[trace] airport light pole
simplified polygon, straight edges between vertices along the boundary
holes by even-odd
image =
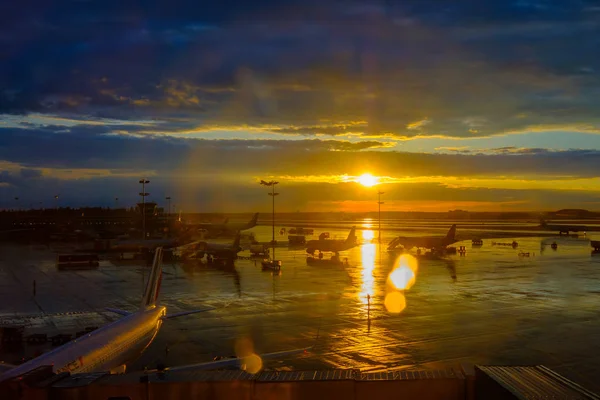
[[[280,195],[274,191],[275,187],[279,182],[275,181],[271,181],[267,182],[261,179],[260,184],[262,185],[271,187],[272,189],[271,193],[268,193],[269,196],[272,196],[272,244],[275,244],[275,196]]]
[[[169,230],[169,235],[171,235],[171,198],[172,197],[168,196],[164,198],[167,200],[168,204],[167,224],[168,232]]]
[[[172,197],[168,196],[164,199],[166,199],[168,203],[168,219],[170,219],[171,209],[171,198]]]
[[[181,220],[178,213],[177,210],[178,205],[176,204],[174,204],[173,207],[174,211],[175,209],[175,214],[178,214],[176,217],[178,222],[181,222]]]
[[[17,211],[21,210],[20,209],[19,204],[19,197],[14,197],[14,198],[16,205]]]
[[[54,199],[56,200],[56,208],[58,211],[58,205],[59,195],[54,195]]]
[[[379,191],[377,192],[378,198],[378,242],[381,243],[381,205],[385,203],[381,201],[381,195],[385,194],[383,193],[385,192]]]
[[[145,218],[146,220],[145,211],[145,197],[149,195],[150,194],[145,192],[145,185],[151,182],[145,178],[138,181],[140,182],[138,183],[142,184],[142,190],[143,191],[138,194],[142,197],[142,222],[143,238],[145,241],[146,237],[146,233]]]
[[[115,209],[118,209],[118,204],[119,198],[117,197],[115,197]]]

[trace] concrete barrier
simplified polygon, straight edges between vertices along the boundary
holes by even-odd
[[[334,399],[355,400],[355,378],[358,372],[354,370],[325,370],[323,371],[301,371],[279,372],[265,372],[260,374],[255,381],[254,392],[254,400],[301,400],[305,399],[314,400],[325,400]]]
[[[357,370],[292,371],[275,372],[267,371],[255,375],[240,371],[220,371],[172,372],[147,374],[140,372],[118,375],[100,373],[52,375],[52,367],[43,367],[17,378],[0,383],[0,400],[158,400],[183,399],[206,400],[319,400],[332,399],[357,400],[414,399],[424,400],[485,399],[502,399],[515,398],[515,392],[531,395],[531,391],[547,393],[553,398],[577,398],[600,399],[599,397],[543,366],[525,367],[510,367],[476,366],[473,374],[473,369],[462,366],[462,370],[399,371],[375,373],[361,373]]]
[[[356,383],[356,400],[391,399],[412,399],[427,400],[432,399],[461,400],[465,399],[465,379],[461,372],[453,370],[443,370],[439,371],[402,371],[361,374]]]
[[[243,371],[212,371],[182,372],[170,375],[168,372],[162,376],[154,374],[149,377],[149,392],[148,400],[179,399],[226,400],[252,400],[254,381],[255,375],[247,373]]]

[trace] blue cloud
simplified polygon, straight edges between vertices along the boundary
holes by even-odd
[[[39,168],[77,168],[142,171],[168,175],[194,170],[209,174],[343,174],[368,166],[383,174],[465,176],[480,175],[539,175],[541,179],[597,176],[598,151],[570,150],[549,152],[543,139],[512,141],[510,136],[497,136],[488,148],[527,147],[517,152],[509,149],[459,154],[434,154],[372,151],[392,140],[434,137],[472,139],[516,132],[549,131],[600,133],[596,101],[600,86],[600,54],[596,51],[600,17],[595,1],[522,0],[516,1],[351,0],[345,1],[243,1],[201,2],[189,0],[127,2],[112,0],[99,2],[34,0],[0,5],[0,159],[34,170],[3,174],[12,184],[47,185],[50,177],[36,175]],[[80,121],[53,125],[31,122],[32,114]],[[219,131],[229,132],[227,140],[200,140],[180,137],[208,132],[217,137]],[[262,142],[252,135],[258,133],[278,139]],[[105,178],[118,187],[120,178]],[[231,131],[244,140],[231,139]],[[565,147],[579,147],[580,141]],[[322,140],[304,140],[315,136]]]

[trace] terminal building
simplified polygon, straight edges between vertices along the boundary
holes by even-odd
[[[0,226],[3,231],[17,232],[34,231],[38,233],[32,236],[41,236],[55,234],[71,235],[76,231],[83,231],[89,233],[96,233],[101,236],[106,235],[107,237],[126,234],[141,237],[144,226],[148,236],[163,235],[170,221],[174,217],[164,213],[164,209],[153,202],[139,203],[135,208],[129,208],[111,209],[98,207],[76,208],[43,209],[20,211],[5,211],[0,213]]]

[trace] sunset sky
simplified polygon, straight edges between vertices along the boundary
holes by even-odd
[[[377,189],[384,191],[385,210],[445,211],[458,208],[475,211],[550,210],[565,208],[600,209],[600,2],[589,0],[491,1],[469,0],[220,1],[29,0],[0,3],[0,208],[24,207],[55,204],[54,194],[63,206],[100,205],[131,205],[139,200],[139,178],[149,178],[149,199],[164,204],[168,195],[178,207],[188,211],[243,212],[270,210],[270,201],[259,179],[279,181],[277,202],[281,211],[366,211],[376,208]],[[379,184],[368,188],[354,181],[365,172],[379,177]]]

